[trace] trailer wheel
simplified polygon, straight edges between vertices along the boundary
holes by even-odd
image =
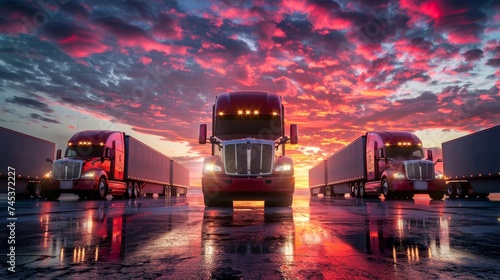
[[[453,183],[449,183],[448,185],[447,183],[446,194],[449,198],[455,198],[457,196],[457,192],[454,184]]]
[[[456,193],[459,198],[465,198],[468,192],[468,188],[462,183],[457,183],[456,186]]]
[[[382,193],[385,199],[392,199],[394,195],[393,194],[389,187],[389,183],[386,177],[382,181],[381,185]]]
[[[95,194],[95,198],[98,199],[105,199],[107,195],[108,190],[107,189],[107,183],[105,178],[103,177],[102,176],[99,180],[98,185],[98,189]]]

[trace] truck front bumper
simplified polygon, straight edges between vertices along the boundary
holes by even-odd
[[[62,193],[75,193],[93,191],[97,190],[97,187],[98,181],[94,180],[74,180],[56,181],[54,180],[53,186],[49,189],[54,190],[58,190]]]
[[[417,180],[413,181],[407,180],[392,180],[392,191],[404,191],[411,192],[417,194],[427,194],[431,192],[444,192],[446,189],[446,184],[444,180],[422,181]]]
[[[293,195],[294,192],[295,180],[293,176],[281,176],[251,177],[233,177],[224,175],[222,176],[202,176],[202,186],[203,194],[212,198],[232,200],[264,200],[269,201],[274,199],[279,200],[288,195]]]

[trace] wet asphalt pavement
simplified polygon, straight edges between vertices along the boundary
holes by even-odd
[[[236,202],[233,209],[203,207],[202,195],[190,194],[186,197],[144,198],[133,200],[78,200],[74,195],[62,195],[58,202],[29,199],[15,201],[15,229],[8,228],[6,194],[0,194],[1,204],[0,218],[2,225],[0,242],[3,267],[0,277],[26,278],[101,279],[157,278],[172,279],[442,279],[498,279],[500,274],[500,195],[492,195],[487,199],[430,201],[426,195],[416,195],[414,200],[399,200],[335,198],[311,198],[306,195],[295,195],[292,208],[264,208],[262,202]],[[8,272],[11,249],[7,243],[13,231],[15,242],[15,273]]]

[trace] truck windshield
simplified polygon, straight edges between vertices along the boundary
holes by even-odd
[[[90,158],[99,157],[103,156],[104,148],[104,146],[93,145],[87,146],[80,145],[76,146],[68,146],[66,150],[65,157],[70,158]]]
[[[424,156],[423,151],[421,147],[409,146],[405,147],[387,147],[386,150],[386,157],[396,159],[420,159],[424,158]]]
[[[271,140],[276,140],[282,137],[282,123],[279,117],[267,115],[253,116],[226,115],[228,116],[218,117],[215,122],[215,136],[223,140],[237,139],[242,138],[253,138]]]

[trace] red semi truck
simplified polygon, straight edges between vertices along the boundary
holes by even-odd
[[[382,193],[386,199],[395,198],[411,198],[416,194],[429,194],[431,199],[438,200],[443,198],[446,187],[444,177],[441,173],[435,171],[431,150],[427,150],[427,159],[425,159],[421,141],[415,134],[408,132],[382,131],[384,132],[369,132],[365,135],[360,137],[309,170],[309,184],[311,196],[321,193],[326,196],[343,196],[348,192],[354,197],[378,196]]]
[[[1,189],[3,193],[14,191],[18,196],[30,196],[36,198],[44,195],[44,191],[51,182],[43,176],[50,172],[55,153],[55,143],[11,130],[6,128],[0,127],[0,177]]]
[[[284,121],[284,108],[281,97],[277,94],[260,91],[240,91],[226,93],[218,95],[213,106],[212,135],[209,139],[212,147],[212,156],[204,159],[202,181],[202,188],[205,206],[221,206],[232,207],[234,200],[242,200],[265,201],[265,207],[274,206],[291,206],[293,198],[295,183],[293,163],[290,157],[285,156],[285,144],[289,142],[294,145],[298,142],[297,125],[290,125],[290,138],[285,136]],[[205,144],[207,139],[207,124],[200,125],[199,144]]]
[[[101,199],[110,194],[114,197],[122,197],[133,198],[138,197],[142,194],[151,195],[157,192],[159,196],[180,195],[186,195],[189,183],[189,170],[152,148],[125,133],[117,131],[89,130],[78,132],[69,139],[64,157],[54,162],[51,177],[59,183],[51,192],[50,198],[57,198],[62,193],[76,193],[80,198],[91,197]]]
[[[497,143],[500,138],[500,125],[442,143],[443,161],[444,174],[447,178],[447,195],[451,198],[457,197],[462,198],[488,197],[490,193],[496,193],[500,192],[500,165],[499,161],[500,155],[500,145]]]

